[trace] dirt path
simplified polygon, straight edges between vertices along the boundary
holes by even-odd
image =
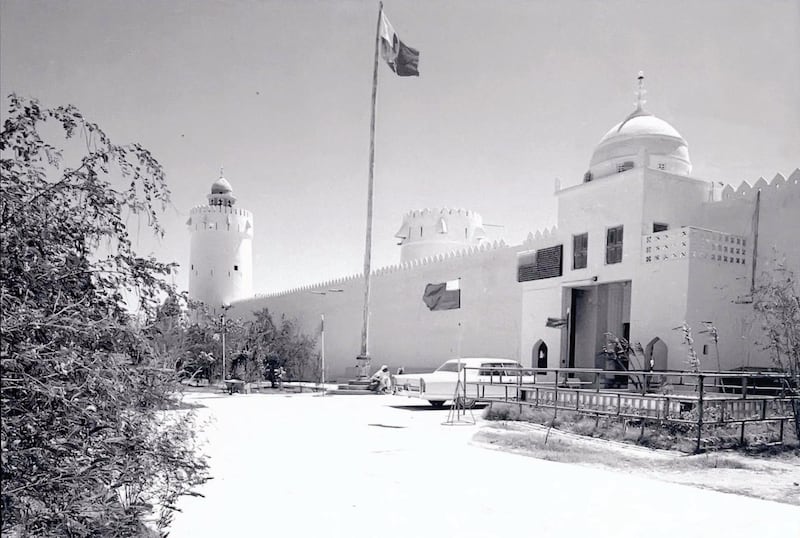
[[[518,454],[548,460],[601,468],[729,493],[742,495],[800,506],[800,458],[796,454],[770,458],[748,456],[729,451],[695,455],[687,455],[677,452],[650,449],[613,441],[585,437],[552,429],[546,445],[547,427],[517,422],[489,422],[473,437],[473,443],[486,448],[506,450]]]

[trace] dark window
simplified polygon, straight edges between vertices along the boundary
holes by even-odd
[[[621,173],[628,170],[632,169],[634,167],[634,163],[631,161],[625,161],[625,162],[617,164],[617,173]]]
[[[591,171],[587,171],[584,175],[583,177],[583,181],[586,182],[591,182],[593,179],[593,175]]]
[[[660,223],[654,222],[653,225],[653,233],[655,233],[668,230],[668,224],[664,223]]]
[[[665,163],[658,163],[658,169],[661,170],[665,170]]]
[[[238,271],[238,265],[234,265],[234,271]]]
[[[420,226],[420,239],[423,235],[423,228],[424,227]]]
[[[194,269],[194,265],[192,263],[191,267],[192,271]]]
[[[606,263],[607,264],[611,264],[620,263],[622,259],[623,245],[623,226],[616,227],[607,229]]]
[[[587,267],[588,245],[588,233],[573,236],[573,269],[581,269]]]
[[[537,280],[562,276],[562,257],[563,245],[557,245],[555,246],[518,254],[518,282]]]

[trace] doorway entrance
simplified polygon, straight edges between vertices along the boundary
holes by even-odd
[[[622,281],[591,286],[570,288],[570,317],[568,343],[568,367],[573,368],[588,368],[603,367],[596,362],[598,357],[606,343],[607,338],[611,335],[622,338],[628,339],[630,332],[631,281]]]

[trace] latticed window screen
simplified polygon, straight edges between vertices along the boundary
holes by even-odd
[[[588,233],[573,236],[573,269],[581,269],[587,267],[588,253]]]
[[[562,276],[562,259],[563,245],[556,245],[556,246],[540,249],[536,251],[529,251],[518,254],[518,282],[544,279]]]
[[[518,282],[521,282],[533,280],[536,268],[536,251],[529,251],[518,254]]]
[[[606,264],[611,264],[620,263],[622,259],[623,243],[623,226],[621,226],[607,229],[606,260]]]

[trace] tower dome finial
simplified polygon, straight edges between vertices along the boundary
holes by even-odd
[[[638,88],[636,94],[637,98],[637,102],[635,103],[637,112],[643,111],[646,101],[644,98],[647,92],[644,87],[644,71],[639,71],[637,79],[638,79]]]
[[[219,177],[222,178],[224,177],[224,168],[221,164],[220,168]]]

